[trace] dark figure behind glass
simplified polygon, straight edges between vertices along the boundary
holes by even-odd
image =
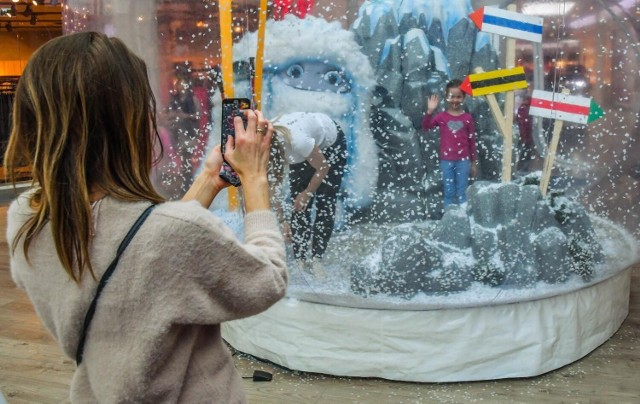
[[[202,148],[198,146],[200,135],[200,121],[202,110],[200,104],[193,91],[193,79],[185,72],[177,70],[170,92],[171,96],[167,113],[167,120],[173,139],[173,146],[178,157],[180,178],[174,180],[180,184],[179,188],[184,191],[190,186],[198,164],[201,160]]]

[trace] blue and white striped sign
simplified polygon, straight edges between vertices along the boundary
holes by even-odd
[[[543,21],[542,17],[531,16],[505,10],[495,7],[482,7],[469,14],[469,17],[481,31],[491,33],[502,35],[508,37],[542,43]]]

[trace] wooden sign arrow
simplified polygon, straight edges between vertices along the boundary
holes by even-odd
[[[460,88],[464,92],[473,96],[478,96],[527,88],[527,84],[524,69],[521,65],[511,69],[503,69],[480,73],[470,74],[464,79]]]
[[[531,106],[529,114],[535,116],[584,124],[590,123],[604,115],[603,111],[597,103],[591,98],[560,93],[538,90],[534,90],[532,94]]]
[[[495,7],[482,7],[468,15],[480,31],[502,35],[508,37],[542,43],[543,19],[539,17],[526,15],[519,13],[505,10]]]

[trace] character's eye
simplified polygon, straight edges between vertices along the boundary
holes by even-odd
[[[303,67],[302,66],[297,64],[293,64],[287,69],[286,74],[290,77],[295,78],[299,78],[303,75],[304,71]]]
[[[342,74],[338,71],[330,71],[326,73],[325,73],[323,78],[328,84],[336,86],[339,86],[344,84],[345,80]]]

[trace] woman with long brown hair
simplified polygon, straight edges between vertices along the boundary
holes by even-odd
[[[12,276],[16,283],[27,291],[41,319],[66,354],[79,362],[71,386],[71,402],[245,402],[241,381],[220,335],[220,323],[264,311],[284,295],[287,281],[283,241],[269,203],[267,169],[273,126],[259,111],[246,110],[247,128],[238,117],[235,122],[236,137],[227,144],[225,157],[242,179],[245,215],[243,244],[224,224],[206,209],[226,183],[218,176],[223,159],[218,147],[206,158],[205,167],[181,202],[166,202],[153,188],[149,177],[158,136],[155,121],[155,103],[143,61],[126,48],[122,42],[99,33],[89,32],[59,37],[40,47],[29,61],[17,88],[12,121],[13,127],[5,159],[9,173],[27,163],[33,170],[33,188],[12,202],[8,215],[8,240],[10,244]],[[132,226],[143,210],[149,216],[141,226]],[[140,228],[133,237],[124,237],[131,228]]]

